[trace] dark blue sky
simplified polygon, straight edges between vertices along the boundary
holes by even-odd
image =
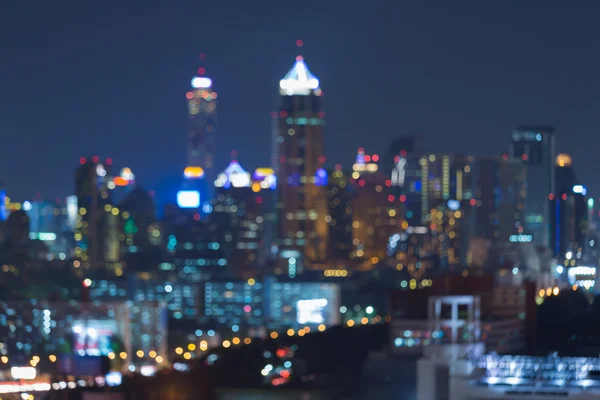
[[[8,195],[22,200],[33,197],[37,190],[46,198],[69,195],[73,189],[73,172],[80,156],[113,157],[116,166],[129,166],[147,188],[161,187],[161,180],[178,180],[185,165],[186,127],[185,93],[198,64],[198,53],[207,53],[206,68],[219,94],[218,166],[226,166],[232,148],[238,149],[241,164],[250,168],[269,163],[271,121],[269,114],[276,106],[279,79],[290,69],[298,52],[294,41],[304,39],[303,55],[311,71],[321,79],[327,115],[326,152],[329,163],[351,164],[357,147],[382,152],[393,136],[423,131],[430,150],[494,155],[507,150],[511,129],[519,123],[552,124],[558,129],[558,150],[572,153],[578,173],[597,195],[600,190],[600,181],[596,176],[600,100],[599,1],[432,1],[428,2],[320,0],[286,1],[64,1],[58,2],[38,1],[2,1],[0,5],[0,177],[4,177]]]

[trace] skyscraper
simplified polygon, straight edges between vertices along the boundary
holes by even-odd
[[[214,158],[216,127],[217,93],[212,90],[212,80],[204,76],[195,76],[191,82],[192,90],[186,93],[188,109],[188,139],[187,166],[184,171],[184,178],[191,180],[201,180],[201,193],[204,198],[200,201],[206,205],[213,196],[213,186],[215,179]],[[200,67],[198,73],[204,73],[204,69]]]
[[[521,159],[527,166],[527,196],[525,204],[525,233],[532,235],[532,240],[536,245],[545,246],[551,246],[550,223],[550,208],[548,196],[555,191],[555,159],[554,128],[550,126],[537,126],[521,125],[513,131],[510,149],[510,156],[516,159]]]
[[[298,56],[293,67],[280,82],[280,102],[278,112],[272,115],[277,120],[273,131],[274,151],[274,168],[277,178],[277,205],[278,211],[280,260],[276,268],[276,273],[287,273],[291,278],[314,262],[325,259],[327,251],[328,225],[325,219],[327,212],[327,172],[322,168],[325,161],[323,153],[323,134],[326,114],[322,111],[322,92],[319,86],[319,81],[309,70],[302,56]]]
[[[75,234],[75,254],[86,267],[90,266],[104,269],[106,261],[113,262],[118,261],[118,255],[111,251],[114,247],[118,248],[118,241],[112,240],[116,229],[111,229],[114,225],[113,220],[116,216],[106,211],[110,205],[109,193],[110,171],[111,159],[106,159],[103,164],[97,155],[89,159],[82,157],[75,174],[75,189],[79,208]]]

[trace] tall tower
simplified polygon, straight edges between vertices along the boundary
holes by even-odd
[[[510,156],[516,159],[521,159],[523,163],[527,165],[527,196],[525,204],[525,234],[531,234],[533,242],[537,245],[552,248],[551,237],[551,230],[550,207],[548,196],[555,192],[555,149],[554,128],[550,126],[538,126],[520,125],[513,131]]]
[[[293,278],[311,264],[326,258],[328,233],[328,224],[325,219],[327,212],[327,174],[323,167],[325,160],[323,153],[323,134],[326,114],[322,111],[322,99],[323,93],[319,86],[319,81],[309,70],[302,56],[298,56],[292,68],[280,82],[280,102],[278,112],[272,114],[276,121],[273,132],[274,150],[274,168],[277,178],[277,204],[279,224],[279,251],[280,259],[274,272],[288,275]]]
[[[214,182],[216,177],[214,166],[214,150],[215,145],[217,105],[216,103],[217,93],[212,90],[212,80],[204,75],[205,67],[200,67],[197,72],[199,76],[195,76],[191,81],[192,90],[186,93],[188,109],[188,139],[187,166],[183,172],[186,179],[203,181],[201,191],[203,196],[202,203],[207,203],[212,198]],[[204,60],[205,56],[201,54],[199,59]]]

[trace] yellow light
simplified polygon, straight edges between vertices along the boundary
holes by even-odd
[[[119,214],[119,209],[115,207],[116,208],[112,208],[111,213],[115,216]]]
[[[253,278],[249,278],[247,282],[249,286],[253,286],[255,283],[255,279]]]
[[[301,328],[298,332],[298,336],[302,336],[301,337],[305,335],[305,331],[302,329]]]
[[[7,364],[9,360],[7,356],[2,356],[1,358],[0,356],[0,361],[5,364]]]
[[[191,359],[192,356],[191,353],[187,352],[183,355],[184,359],[188,360]]]
[[[136,355],[140,358],[144,357],[144,351],[140,350],[139,349],[136,353]]]
[[[325,331],[326,327],[324,324],[320,324],[318,327],[318,330],[321,332]]]
[[[127,357],[127,353],[125,352],[121,352],[119,355],[121,359],[126,359]]]
[[[149,357],[154,358],[158,355],[157,354],[156,351],[153,350],[149,352]]]
[[[353,320],[349,320],[348,322],[347,320],[347,325],[348,327],[352,327],[354,326],[354,322]]]
[[[278,337],[278,333],[274,331],[272,332],[271,332],[270,336],[272,339],[276,339]]]
[[[160,364],[161,363],[163,362],[163,357],[161,356],[156,356],[155,361]]]
[[[291,329],[291,328],[287,330],[287,335],[289,336],[293,336],[295,333],[294,329]]]
[[[223,341],[222,345],[224,348],[228,348],[232,345],[231,344],[229,340],[224,340],[226,341]]]
[[[368,322],[368,318],[364,317],[361,319],[361,323],[364,325],[366,325]]]
[[[246,337],[244,340],[244,344],[249,345],[251,342],[252,341],[250,337]]]
[[[36,367],[37,364],[38,363],[33,360],[32,361],[31,359],[30,364],[32,367]]]
[[[202,167],[196,166],[189,166],[185,168],[184,172],[184,176],[189,179],[198,179],[203,177],[204,175],[204,171]]]
[[[40,357],[38,356],[33,356],[32,359],[35,363],[39,363],[40,359]]]
[[[555,287],[553,290],[553,294],[556,295],[558,295],[560,290],[558,287]]]
[[[232,343],[235,345],[236,345],[240,344],[241,340],[237,337],[235,337],[232,339]]]
[[[259,192],[260,192],[261,188],[260,183],[256,182],[254,182],[251,187],[252,191],[256,193]]]
[[[547,288],[546,291],[546,295],[549,296],[552,294],[552,288]]]
[[[55,361],[56,363],[57,357],[55,355],[51,354],[50,356],[49,354],[49,358],[50,362],[54,363]]]
[[[183,348],[181,347],[177,347],[175,350],[176,354],[181,355],[183,352]]]
[[[544,289],[540,289],[539,294],[540,297],[544,297],[545,295],[545,291]]]
[[[193,343],[189,343],[187,347],[189,349],[187,350],[194,351],[196,349],[196,345]]]
[[[307,326],[305,327],[304,328],[305,333],[309,333],[311,330],[311,328]]]
[[[114,352],[110,352],[109,354],[108,352],[108,358],[112,360],[116,357],[115,353]]]
[[[394,217],[396,215],[396,211],[394,209],[390,209],[388,213],[390,217]]]
[[[572,287],[573,291],[576,291],[578,289],[578,285],[576,284],[575,283]]]

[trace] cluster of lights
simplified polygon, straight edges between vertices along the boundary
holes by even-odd
[[[536,296],[536,302],[539,306],[543,301],[545,296],[546,297],[555,296],[559,295],[560,291],[560,287],[549,287],[545,289],[539,289],[538,296]]]
[[[580,380],[587,379],[592,371],[600,371],[600,358],[570,357],[559,357],[555,356],[545,357],[523,356],[512,356],[486,355],[474,361],[475,366],[484,369],[488,378],[513,378],[547,380]]]
[[[344,277],[348,276],[348,271],[344,269],[336,270],[338,269],[329,269],[324,271],[324,276],[327,277]]]

